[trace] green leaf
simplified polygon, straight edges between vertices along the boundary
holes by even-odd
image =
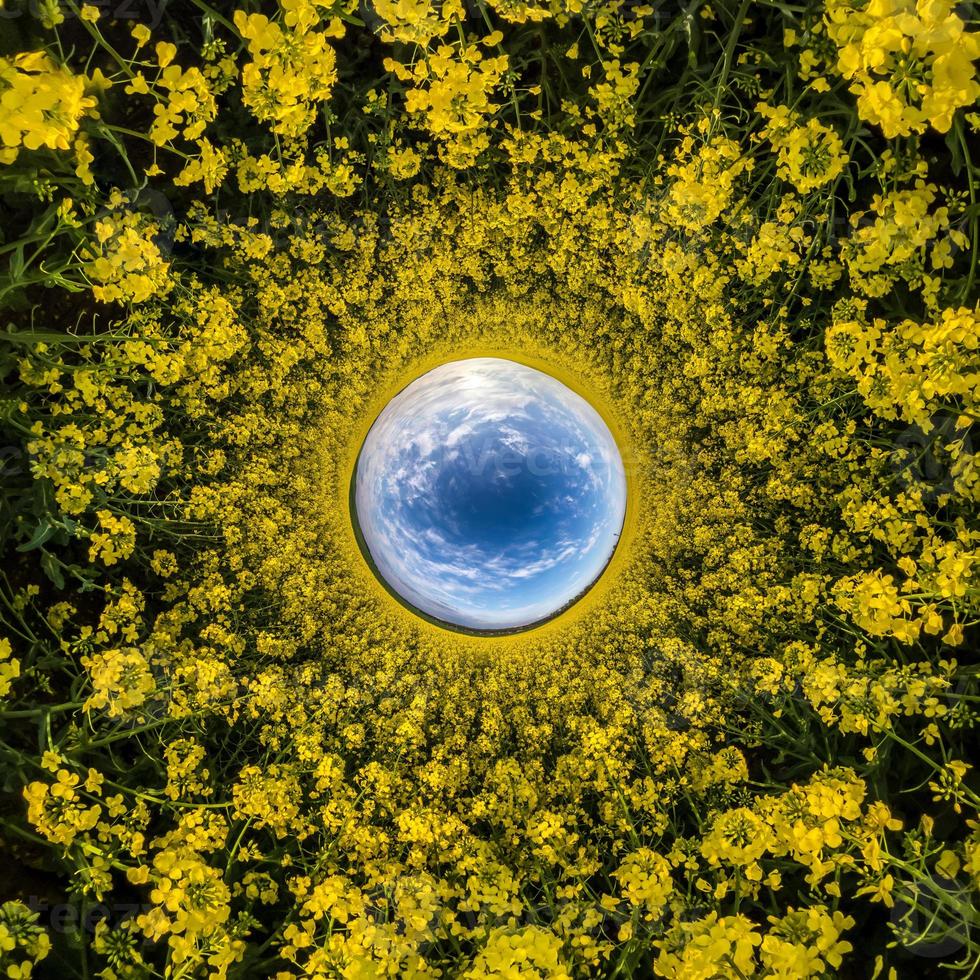
[[[51,538],[57,529],[48,518],[45,517],[40,520],[31,537],[27,542],[17,547],[17,552],[28,552],[36,549],[40,547]]]
[[[950,163],[951,169],[954,175],[959,176],[963,168],[964,160],[962,150],[957,135],[955,127],[945,136],[945,143],[950,154]]]
[[[64,589],[65,585],[64,577],[61,571],[61,563],[53,555],[46,551],[42,552],[41,565],[42,569],[53,584],[60,590]]]
[[[11,283],[15,283],[22,279],[25,266],[25,250],[23,244],[19,244],[12,252],[8,263],[9,273],[9,279]]]

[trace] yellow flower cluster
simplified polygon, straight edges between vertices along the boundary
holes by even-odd
[[[478,46],[440,45],[436,51],[410,71],[389,59],[387,63],[401,79],[414,83],[406,95],[406,109],[411,114],[424,114],[427,129],[445,143],[445,160],[452,167],[462,169],[472,164],[483,150],[489,146],[488,121],[495,107],[490,98],[507,67],[507,56],[486,59]]]
[[[97,802],[88,803],[79,789],[80,776],[65,769],[58,769],[54,783],[35,781],[25,787],[24,795],[28,805],[28,818],[34,827],[50,841],[67,846],[73,843],[78,836],[95,828],[102,815],[102,806]],[[82,788],[89,793],[95,792],[97,787],[86,782]]]
[[[687,136],[676,149],[676,160],[665,169],[671,179],[668,195],[668,215],[678,226],[691,232],[698,232],[716,221],[732,203],[737,179],[752,168],[752,161],[746,159],[737,143],[725,137],[715,137],[697,146],[694,136]]]
[[[837,969],[853,947],[851,943],[840,939],[841,933],[855,925],[855,920],[836,911],[832,913],[819,906],[790,911],[783,917],[769,916],[770,929],[763,935],[751,920],[741,915],[720,917],[715,913],[675,928],[667,941],[660,944],[664,950],[655,962],[658,975],[671,978],[709,978],[726,976],[777,978],[781,980],[803,980],[827,975],[827,967]]]
[[[333,20],[326,30],[316,30],[320,22],[319,7],[327,4],[305,0],[284,0],[281,23],[262,14],[235,12],[235,25],[247,41],[251,60],[242,68],[242,98],[257,119],[270,125],[272,131],[286,137],[299,137],[312,125],[319,104],[327,99],[336,80],[336,57],[328,38],[343,36],[343,27],[339,20]]]
[[[387,43],[402,42],[426,48],[433,39],[444,37],[451,28],[455,19],[464,16],[464,6],[457,0],[445,0],[441,3],[434,3],[429,0],[377,0],[374,6],[375,13],[385,21],[380,34],[382,40]]]
[[[100,560],[107,565],[112,565],[130,556],[135,546],[135,528],[131,520],[123,515],[119,516],[106,509],[96,511],[100,530],[92,532],[89,557],[90,561]]]
[[[771,106],[761,103],[755,109],[768,121],[763,131],[777,155],[779,175],[793,184],[797,191],[804,194],[827,183],[840,175],[848,163],[848,156],[843,150],[843,143],[834,129],[823,125],[818,118],[811,118],[801,124],[798,115],[785,106]]]
[[[172,62],[176,54],[176,46],[165,41],[156,45],[157,77],[151,84],[140,70],[128,80],[125,89],[127,95],[150,95],[154,98],[153,113],[154,118],[148,136],[156,146],[165,146],[179,136],[186,140],[196,140],[202,135],[208,123],[214,119],[217,111],[215,97],[208,80],[199,68],[193,67],[185,70]]]
[[[12,648],[9,638],[0,638],[0,698],[6,697],[14,680],[20,676],[20,660],[12,656]]]
[[[951,264],[950,254],[953,246],[963,247],[968,243],[965,233],[951,226],[948,209],[944,207],[932,208],[938,196],[936,186],[918,178],[912,187],[875,195],[867,212],[855,211],[849,218],[854,230],[843,244],[842,256],[853,287],[868,296],[881,297],[899,281],[922,288],[924,296],[931,304],[939,285],[937,273]]]
[[[793,198],[787,198],[777,212],[776,219],[762,223],[755,232],[754,236],[744,249],[744,255],[736,261],[735,268],[746,281],[758,285],[776,276],[794,269],[801,265],[805,253],[812,240],[798,220],[798,209]]]
[[[51,941],[43,926],[38,924],[38,913],[29,909],[24,903],[17,899],[0,903],[0,968],[5,976],[17,980],[27,980],[32,974],[33,968],[50,953]]]
[[[122,715],[143,704],[155,687],[155,681],[146,657],[142,651],[134,647],[104,651],[80,658],[89,673],[93,693],[85,702],[85,710],[106,709],[110,717]]]
[[[38,51],[0,58],[0,165],[14,162],[20,149],[35,150],[42,148],[68,151],[84,117],[96,116],[97,97],[86,93],[87,79],[55,64],[45,51]]]
[[[560,940],[547,930],[534,926],[514,931],[500,928],[493,931],[470,969],[462,975],[466,980],[476,980],[480,978],[495,978],[501,980],[571,980],[571,976],[562,965]]]
[[[907,319],[891,326],[878,317],[870,323],[854,320],[835,323],[826,333],[827,352],[835,365],[853,378],[866,404],[881,418],[901,418],[929,433],[939,412],[951,411],[955,414],[975,415],[980,405],[980,312],[964,307],[943,309],[934,321],[922,323]],[[963,493],[971,493],[974,478],[971,472],[957,472],[965,480],[961,487]]]
[[[651,920],[659,917],[673,889],[673,884],[670,873],[670,866],[665,858],[647,848],[642,848],[627,857],[614,874],[619,881],[623,890],[624,896],[631,905],[644,909],[646,917]]]
[[[228,164],[227,155],[225,151],[212,145],[206,138],[199,141],[200,151],[198,156],[188,161],[184,168],[174,180],[175,186],[187,186],[199,182],[203,183],[207,193],[211,193],[221,184],[228,170]]]
[[[169,936],[174,962],[189,967],[204,961],[214,976],[224,976],[230,966],[241,959],[244,952],[244,943],[234,935],[234,925],[230,930],[225,928],[229,913],[228,902],[231,893],[221,878],[220,870],[206,863],[195,850],[184,846],[158,852],[151,867],[144,866],[129,875],[130,879],[139,883],[148,882],[151,888],[150,895],[154,905],[151,911],[139,915],[135,922],[146,938],[155,939],[165,935]]]
[[[838,47],[837,69],[851,84],[861,118],[879,125],[887,138],[925,132],[929,126],[944,133],[950,130],[956,109],[973,104],[980,94],[972,63],[980,56],[980,34],[967,31],[951,0],[870,0],[856,4],[846,0],[828,0],[825,16],[828,34]]]
[[[154,238],[160,231],[155,222],[136,211],[124,211],[120,213],[110,214],[96,223],[95,239],[85,271],[93,283],[93,295],[102,302],[126,301],[131,302],[143,302],[155,294],[166,292],[170,285],[168,261],[164,259]]]
[[[610,134],[631,127],[635,121],[635,108],[633,98],[640,84],[639,68],[637,64],[622,66],[617,59],[606,65],[605,78],[591,90],[597,104],[597,112]]]

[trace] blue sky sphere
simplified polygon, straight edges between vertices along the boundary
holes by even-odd
[[[387,404],[369,431],[357,462],[354,491],[356,516],[365,545],[380,576],[409,605],[451,626],[490,631],[522,628],[548,618],[588,588],[602,572],[615,548],[624,523],[627,484],[619,450],[604,420],[587,401],[550,375],[510,360],[482,356],[453,362],[434,368],[410,384]]]

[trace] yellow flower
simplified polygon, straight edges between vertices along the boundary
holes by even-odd
[[[129,518],[121,515],[114,515],[111,511],[103,509],[96,512],[101,530],[92,532],[89,556],[90,561],[100,560],[106,565],[111,565],[130,556],[135,546],[135,527]]]
[[[96,223],[95,229],[97,242],[87,256],[86,272],[93,282],[92,291],[95,298],[103,302],[116,301],[142,303],[154,295],[164,295],[172,285],[169,275],[170,262],[164,260],[154,237],[160,230],[153,220],[139,212],[122,211],[105,217]]]
[[[670,865],[664,857],[646,848],[641,848],[626,857],[619,867],[613,874],[619,880],[624,896],[630,904],[644,909],[648,920],[657,919],[673,890],[673,884],[670,873]]]
[[[489,144],[487,128],[491,116],[497,107],[490,98],[508,64],[506,55],[485,59],[478,46],[457,47],[442,44],[428,62],[417,65],[411,76],[415,84],[406,94],[406,109],[409,114],[423,114],[427,130],[443,142],[444,158],[450,166],[459,169],[469,166]]]
[[[202,182],[207,193],[212,193],[222,181],[228,169],[226,153],[222,149],[214,147],[208,139],[201,139],[199,143],[201,154],[196,158],[189,159],[183,169],[174,179],[175,186],[188,186],[196,182]]]
[[[818,119],[812,118],[801,123],[797,115],[784,106],[771,107],[762,102],[755,109],[769,121],[763,131],[777,154],[779,175],[793,184],[799,192],[806,193],[831,181],[843,172],[849,159],[843,148],[843,143],[835,130],[822,124]]]
[[[744,866],[751,864],[764,855],[774,842],[770,829],[757,815],[747,808],[738,808],[719,815],[714,822],[711,830],[704,838],[701,845],[701,853],[712,865],[724,862]]]
[[[972,104],[980,94],[980,85],[975,80],[972,62],[980,56],[980,36],[966,31],[964,23],[954,11],[950,0],[896,0],[892,3],[851,3],[846,0],[832,0],[827,5],[825,19],[829,36],[839,46],[837,67],[844,78],[852,80],[851,91],[856,94],[860,117],[879,125],[887,138],[924,132],[930,125],[940,132],[948,132],[956,109]]]
[[[83,657],[82,662],[89,672],[93,693],[86,701],[84,706],[86,710],[106,708],[110,717],[122,715],[143,704],[149,694],[155,690],[156,684],[147,659],[140,649],[132,647],[99,652]]]
[[[176,45],[169,42],[164,42],[160,41],[155,46],[155,52],[158,66],[163,69],[169,66],[173,61],[176,55],[177,51]]]
[[[235,11],[235,25],[247,43],[251,60],[242,68],[242,94],[245,104],[259,120],[270,123],[273,132],[290,137],[300,136],[311,126],[319,103],[329,99],[336,77],[336,56],[327,38],[335,32],[313,30],[320,20],[314,4],[302,3],[286,19],[286,29],[264,15]]]
[[[661,951],[654,964],[656,975],[672,979],[730,977],[733,967],[744,977],[754,975],[756,966],[756,951],[763,940],[753,922],[742,915],[720,917],[715,911],[705,917],[690,922],[680,921],[673,926],[665,939],[654,942]]]
[[[72,74],[63,68],[56,67],[45,52],[30,52],[16,55],[13,60],[0,57],[0,145],[15,149],[21,147],[32,151],[44,146],[50,149],[68,150],[83,118],[93,114],[97,99],[85,94],[86,78]]]
[[[137,44],[137,48],[141,48],[147,44],[151,38],[151,33],[149,28],[143,24],[135,24],[130,31]]]
[[[9,693],[13,681],[20,675],[21,667],[20,661],[12,656],[12,647],[9,638],[3,637],[0,640],[0,698],[4,697]]]
[[[545,929],[533,925],[517,930],[497,928],[492,931],[485,946],[476,956],[471,967],[461,974],[464,980],[476,980],[480,978],[496,978],[500,980],[571,980],[571,975],[563,965],[561,957],[561,939]]]

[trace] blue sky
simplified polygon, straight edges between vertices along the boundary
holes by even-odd
[[[585,400],[552,377],[516,362],[497,358],[472,358],[443,365],[423,375],[391,400],[369,431],[357,466],[354,503],[364,540],[382,577],[406,601],[432,616],[458,626],[480,629],[510,629],[545,619],[594,581],[614,550],[625,515],[626,483],[618,448],[602,418]]]

